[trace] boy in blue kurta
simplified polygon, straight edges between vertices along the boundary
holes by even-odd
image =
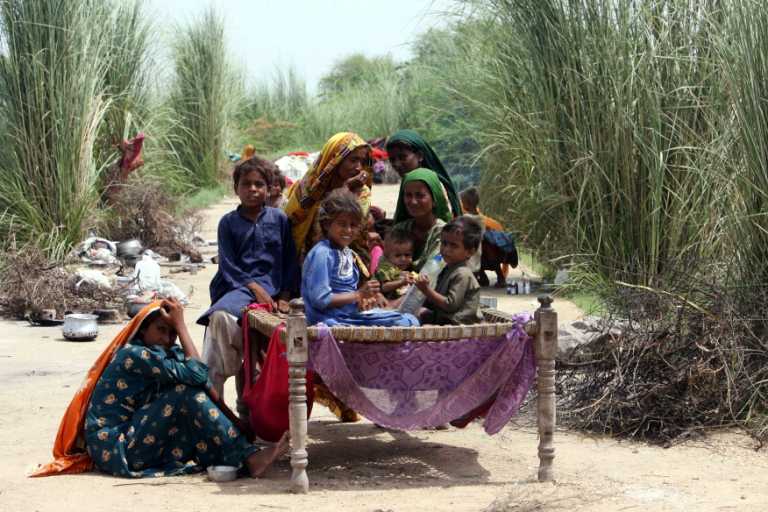
[[[329,326],[344,325],[417,326],[419,321],[412,315],[381,309],[373,309],[379,290],[378,281],[369,281],[358,287],[361,263],[349,246],[356,237],[363,220],[362,210],[353,194],[340,189],[332,192],[323,202],[319,212],[319,221],[325,238],[314,246],[305,259],[302,272],[302,292],[308,324],[324,323]]]
[[[84,431],[87,450],[96,467],[100,470],[117,476],[132,477],[180,475],[194,472],[211,465],[247,466],[252,476],[259,476],[281,451],[285,451],[285,439],[273,447],[262,450],[248,441],[236,424],[233,413],[222,404],[218,395],[210,389],[207,366],[201,362],[185,327],[181,305],[174,301],[166,301],[162,308],[150,313],[141,325],[135,337],[117,351],[94,387],[85,421]],[[182,346],[175,343],[177,331]]]
[[[281,210],[266,206],[270,186],[278,169],[270,162],[256,155],[236,165],[233,175],[234,188],[241,202],[237,209],[224,216],[218,225],[218,246],[219,268],[210,285],[212,306],[198,319],[198,323],[207,326],[202,360],[209,366],[209,373],[214,389],[221,394],[226,379],[234,375],[238,375],[238,411],[242,418],[248,414],[240,400],[242,381],[240,373],[243,357],[243,344],[241,328],[238,324],[243,308],[254,302],[269,304],[282,311],[287,311],[287,301],[298,288],[298,262],[289,219]]]

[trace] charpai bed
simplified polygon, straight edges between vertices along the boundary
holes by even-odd
[[[393,348],[411,354],[426,346],[439,349],[443,344],[450,344],[452,354],[464,344],[473,354],[483,343],[499,345],[500,349],[491,348],[488,361],[476,364],[487,371],[474,372],[469,389],[480,393],[487,388],[477,378],[483,378],[487,381],[509,378],[509,383],[497,388],[489,402],[501,402],[484,409],[488,414],[485,426],[487,432],[493,433],[502,427],[519,406],[534,375],[537,389],[537,419],[539,438],[538,452],[539,462],[538,481],[551,481],[554,455],[553,434],[555,423],[555,357],[557,345],[557,316],[550,296],[539,296],[540,305],[532,319],[511,316],[496,310],[484,310],[485,323],[463,326],[384,327],[308,327],[300,298],[291,302],[291,310],[286,320],[262,310],[250,310],[247,315],[249,327],[270,338],[283,321],[287,327],[281,332],[281,340],[285,345],[288,364],[289,396],[290,462],[292,467],[291,488],[294,492],[306,493],[309,487],[307,442],[308,433],[306,378],[312,344],[312,364],[324,380],[342,384],[364,376],[366,369],[356,368],[377,357],[373,350],[391,357]],[[359,391],[348,404],[378,423],[403,429],[416,428],[417,421],[444,421],[446,408],[437,401],[433,409],[415,410],[402,416],[369,402],[367,394]],[[408,380],[400,379],[389,394],[406,398],[396,405],[394,409],[406,408],[424,388],[414,384],[414,390],[408,389]],[[358,349],[366,353],[352,360],[352,369],[343,368],[338,375],[323,374],[318,368],[336,368],[342,360],[341,347],[346,354]],[[531,368],[527,369],[522,362],[529,347],[520,345],[532,343]],[[446,403],[460,408],[461,400],[449,399]],[[462,403],[478,404],[469,398]],[[515,370],[529,375],[515,376]],[[515,367],[509,368],[510,361],[515,361]],[[371,386],[379,387],[380,380]],[[460,365],[467,366],[462,359]]]

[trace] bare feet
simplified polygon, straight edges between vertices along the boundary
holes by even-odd
[[[287,431],[278,442],[250,455],[245,462],[250,474],[252,478],[260,478],[273,462],[287,452],[289,448],[289,436]]]

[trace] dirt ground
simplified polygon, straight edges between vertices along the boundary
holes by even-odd
[[[139,480],[118,479],[94,473],[37,479],[24,476],[37,464],[48,461],[61,414],[91,363],[121,326],[103,326],[97,341],[89,343],[64,342],[60,328],[33,327],[23,322],[1,321],[0,326],[0,454],[0,511],[120,510],[207,511],[215,507],[222,510],[407,511],[544,511],[565,510],[607,512],[620,511],[760,511],[768,509],[768,462],[765,451],[756,451],[753,441],[737,432],[723,433],[668,449],[587,436],[561,429],[556,432],[555,483],[536,483],[537,441],[535,425],[528,413],[520,416],[496,436],[487,437],[477,423],[463,430],[400,432],[380,429],[366,421],[355,424],[340,424],[324,409],[317,406],[309,426],[310,495],[299,496],[286,493],[290,469],[287,458],[280,461],[260,480],[243,479],[223,484],[211,483],[203,475]],[[207,288],[216,266],[211,265],[195,275],[175,274],[171,278],[192,296],[186,319],[190,325],[208,302]],[[510,311],[535,309],[533,297],[503,295],[494,289],[487,292],[499,296],[499,308]],[[217,219],[237,203],[230,197],[206,211],[205,238],[214,239]],[[374,193],[374,201],[394,213],[395,186],[379,186]],[[581,313],[571,303],[555,302],[561,321],[576,319]],[[190,332],[199,345],[203,337],[202,329],[195,325]],[[228,383],[227,400],[234,401],[233,382]]]

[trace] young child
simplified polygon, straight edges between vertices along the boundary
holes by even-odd
[[[481,213],[480,208],[480,195],[476,187],[471,187],[462,191],[460,195],[463,210],[467,214],[473,215],[482,222],[485,229],[481,243],[482,252],[480,269],[474,269],[481,286],[489,286],[489,280],[484,270],[493,270],[497,276],[496,287],[505,287],[509,267],[516,268],[518,258],[514,238],[511,234],[505,233],[502,224],[496,220]]]
[[[384,256],[380,261],[375,277],[380,283],[381,291],[385,298],[389,300],[391,306],[395,307],[407,290],[408,286],[414,282],[412,275],[413,240],[410,233],[401,229],[392,229],[386,234],[384,245]]]
[[[359,287],[359,259],[349,246],[356,237],[363,223],[363,212],[355,195],[343,189],[336,189],[323,200],[318,213],[323,237],[308,253],[303,265],[301,290],[305,305],[307,320],[310,325],[322,322],[329,326],[342,324],[353,325],[409,326],[418,325],[418,321],[413,315],[371,308],[377,302],[376,298],[380,289],[378,281],[371,280]]]
[[[282,209],[287,203],[287,199],[283,193],[286,186],[286,177],[278,170],[275,175],[272,183],[269,189],[269,198],[268,202],[270,207]]]
[[[434,289],[429,287],[429,277],[421,274],[416,280],[416,286],[426,297],[426,311],[422,319],[424,323],[447,324],[471,324],[481,322],[482,318],[479,308],[479,298],[480,286],[467,264],[472,255],[479,249],[482,233],[482,227],[475,219],[467,215],[463,215],[452,220],[442,228],[440,251],[446,266],[439,275]]]
[[[237,324],[243,308],[253,302],[269,304],[282,311],[288,310],[287,300],[297,291],[299,271],[295,246],[288,217],[281,210],[267,206],[268,192],[277,168],[269,161],[258,156],[254,156],[237,164],[233,174],[234,189],[240,200],[240,205],[221,219],[218,228],[218,246],[219,268],[210,285],[211,306],[196,322],[206,326],[202,360],[209,368],[209,374],[214,388],[221,396],[226,379],[239,373],[243,358],[242,328]],[[238,411],[241,415],[248,412],[239,406]]]

